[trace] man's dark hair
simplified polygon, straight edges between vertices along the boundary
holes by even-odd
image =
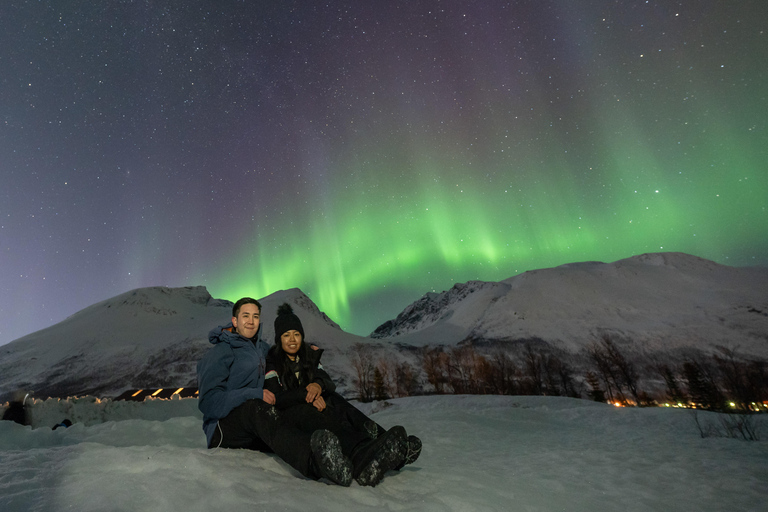
[[[243,305],[248,304],[255,304],[259,310],[260,313],[261,309],[261,304],[256,300],[249,297],[245,297],[240,299],[233,305],[232,314],[233,317],[237,317],[240,309]]]

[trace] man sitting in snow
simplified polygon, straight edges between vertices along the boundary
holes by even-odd
[[[338,438],[328,430],[319,430],[309,433],[289,425],[279,425],[277,412],[274,408],[275,396],[269,390],[264,389],[266,356],[270,346],[260,339],[261,326],[260,322],[261,304],[252,298],[242,298],[234,304],[231,325],[216,328],[209,333],[209,341],[214,345],[199,362],[197,368],[199,395],[199,408],[203,414],[203,427],[209,448],[242,448],[273,452],[305,476],[313,479],[324,478],[348,487],[352,479],[352,469],[349,461],[342,453]]]

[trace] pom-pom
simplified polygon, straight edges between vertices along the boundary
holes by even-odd
[[[286,303],[284,303],[278,307],[277,312],[277,316],[279,316],[289,314],[293,314],[293,310],[290,304]]]

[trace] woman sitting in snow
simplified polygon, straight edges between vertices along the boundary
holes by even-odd
[[[290,423],[308,431],[326,429],[336,434],[342,446],[342,451],[351,461],[353,468],[353,476],[360,485],[377,485],[389,469],[399,470],[403,465],[413,463],[421,452],[421,442],[416,436],[406,436],[403,427],[394,427],[387,431],[361,412],[335,391],[336,386],[320,363],[322,350],[304,343],[304,330],[300,320],[294,313],[290,305],[286,303],[279,307],[275,321],[275,345],[270,349],[267,359],[265,388],[275,395],[275,407],[280,411],[281,421]]]

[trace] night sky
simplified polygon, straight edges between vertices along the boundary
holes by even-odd
[[[762,1],[361,1],[2,1],[0,13],[0,345],[60,321],[86,306],[138,287],[205,285],[215,298],[262,297],[280,289],[299,287],[347,331],[365,335],[428,291],[444,291],[457,282],[506,279],[524,271],[579,261],[611,261],[647,252],[680,251],[734,266],[768,265],[768,2]]]

